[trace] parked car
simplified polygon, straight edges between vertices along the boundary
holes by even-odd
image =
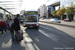
[[[43,20],[45,18],[40,18]]]
[[[64,19],[64,23],[66,21],[67,22],[71,22],[71,20],[67,18],[68,19]]]
[[[50,22],[61,23],[61,21],[55,18],[51,19],[50,18]]]

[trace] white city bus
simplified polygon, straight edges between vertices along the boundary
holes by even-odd
[[[39,25],[39,16],[37,11],[25,11],[23,17],[24,15],[24,21],[23,26],[26,27],[35,27],[38,31]]]

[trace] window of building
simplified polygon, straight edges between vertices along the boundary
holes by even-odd
[[[75,5],[75,1],[73,4]]]
[[[55,10],[58,10],[59,8],[59,6],[57,6],[56,5]]]
[[[69,4],[66,4],[66,8],[68,5]]]

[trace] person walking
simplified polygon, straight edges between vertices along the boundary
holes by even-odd
[[[7,18],[6,23],[8,26],[9,28],[9,22],[10,22],[9,18]]]
[[[21,15],[17,14],[17,16],[14,20],[14,25],[15,35],[15,41],[18,42],[16,39],[18,39],[16,38],[20,39],[19,38],[20,26],[19,16]],[[17,38],[16,37],[17,35]]]
[[[3,35],[3,31],[4,29],[7,34],[6,27],[6,20],[5,22],[4,17],[0,23],[2,31],[2,35]]]
[[[13,43],[15,39],[14,38],[14,23],[12,19],[11,18],[9,24],[9,28],[11,35]]]

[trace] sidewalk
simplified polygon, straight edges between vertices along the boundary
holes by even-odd
[[[50,22],[50,19],[42,19],[44,20],[41,19],[38,21],[43,22],[53,24],[60,25],[64,26],[73,27],[75,28],[75,21],[69,22],[60,21],[62,22],[60,23],[54,23]]]
[[[26,48],[24,40],[23,40],[18,44],[13,43],[11,39],[11,35],[9,31],[6,33],[4,31],[4,36],[1,35],[1,30],[0,32],[0,50],[26,50]]]
[[[0,30],[0,50],[35,50],[35,48],[32,44],[33,42],[31,38],[29,37],[25,31],[25,27],[21,26],[21,30],[23,31],[23,39],[20,43],[16,44],[17,43],[12,42],[10,31],[8,31],[6,32],[8,33],[4,32],[4,36],[1,35],[2,32]],[[37,48],[36,47],[36,49],[37,49]]]

